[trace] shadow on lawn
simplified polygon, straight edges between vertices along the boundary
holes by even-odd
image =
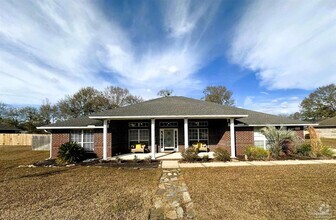
[[[71,170],[78,168],[76,167],[72,167],[70,168],[58,170],[52,170],[45,172],[41,172],[29,174],[17,176],[15,177],[2,180],[0,182],[1,183],[8,181],[20,179],[26,178],[43,177],[47,177],[59,174],[64,173]],[[27,168],[30,169],[35,169],[33,168]]]

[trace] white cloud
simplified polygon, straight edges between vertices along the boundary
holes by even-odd
[[[244,98],[244,103],[242,107],[243,108],[250,109],[256,111],[267,113],[275,115],[282,114],[290,114],[299,111],[299,106],[301,101],[298,99],[293,99],[290,97],[280,97],[272,99],[267,97],[261,96],[248,96]]]
[[[261,81],[261,85],[265,86],[269,89],[288,89],[292,88],[309,89],[313,89],[320,86],[336,82],[336,40],[335,36],[336,30],[336,1],[332,0],[322,0],[308,1],[302,0],[288,1],[266,0],[251,1],[238,25],[233,40],[231,52],[233,62],[237,63],[247,68],[256,72]]]
[[[12,104],[40,104],[47,96],[53,103],[66,94],[72,93],[84,86],[93,86],[100,89],[110,84],[126,87],[132,92],[145,98],[151,98],[155,96],[157,91],[163,88],[173,89],[175,94],[184,95],[197,88],[200,82],[192,76],[211,58],[204,53],[212,47],[211,43],[204,45],[193,42],[199,42],[214,14],[217,9],[217,4],[202,2],[198,5],[186,1],[163,4],[162,22],[166,29],[165,36],[160,36],[160,43],[148,41],[144,47],[134,40],[131,31],[122,26],[117,19],[108,18],[90,1],[26,1],[20,2],[3,1],[0,10],[0,101]],[[102,76],[101,71],[110,75]],[[109,77],[116,81],[111,82]]]

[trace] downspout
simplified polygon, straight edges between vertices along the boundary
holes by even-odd
[[[50,138],[50,152],[49,159],[53,158],[52,157],[52,133],[50,132],[45,129],[44,128],[44,132],[51,135]]]

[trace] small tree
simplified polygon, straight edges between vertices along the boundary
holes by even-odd
[[[173,90],[165,89],[160,90],[157,94],[158,96],[165,97],[171,96],[173,92]]]
[[[207,86],[204,90],[203,92],[205,96],[202,98],[206,101],[217,103],[223,105],[233,106],[234,105],[234,101],[232,97],[232,91],[228,90],[225,86]]]
[[[296,134],[292,131],[291,130],[287,130],[283,127],[279,128],[281,129],[276,129],[276,127],[269,126],[261,129],[261,133],[265,136],[268,142],[270,149],[269,147],[270,152],[273,157],[277,157],[282,153],[288,154],[292,150],[288,148],[290,147],[289,146],[297,143],[298,142],[298,138]]]
[[[85,157],[85,152],[83,148],[78,143],[74,142],[68,142],[61,145],[58,152],[58,159],[63,162],[70,163],[75,163],[83,161]]]

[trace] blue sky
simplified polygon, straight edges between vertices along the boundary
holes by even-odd
[[[318,87],[336,82],[336,0],[287,0],[281,1],[273,0],[235,1],[231,0],[187,1],[183,0],[171,1],[27,1],[11,1],[3,0],[0,9],[0,102],[17,105],[39,105],[46,97],[53,103],[85,86],[93,86],[98,89],[102,89],[109,85],[125,87],[132,93],[148,99],[155,98],[158,90],[166,88],[175,90],[173,94],[195,98],[201,98],[203,89],[208,85],[223,85],[232,90],[238,107],[276,114],[288,114],[299,110],[299,105],[303,98]]]

